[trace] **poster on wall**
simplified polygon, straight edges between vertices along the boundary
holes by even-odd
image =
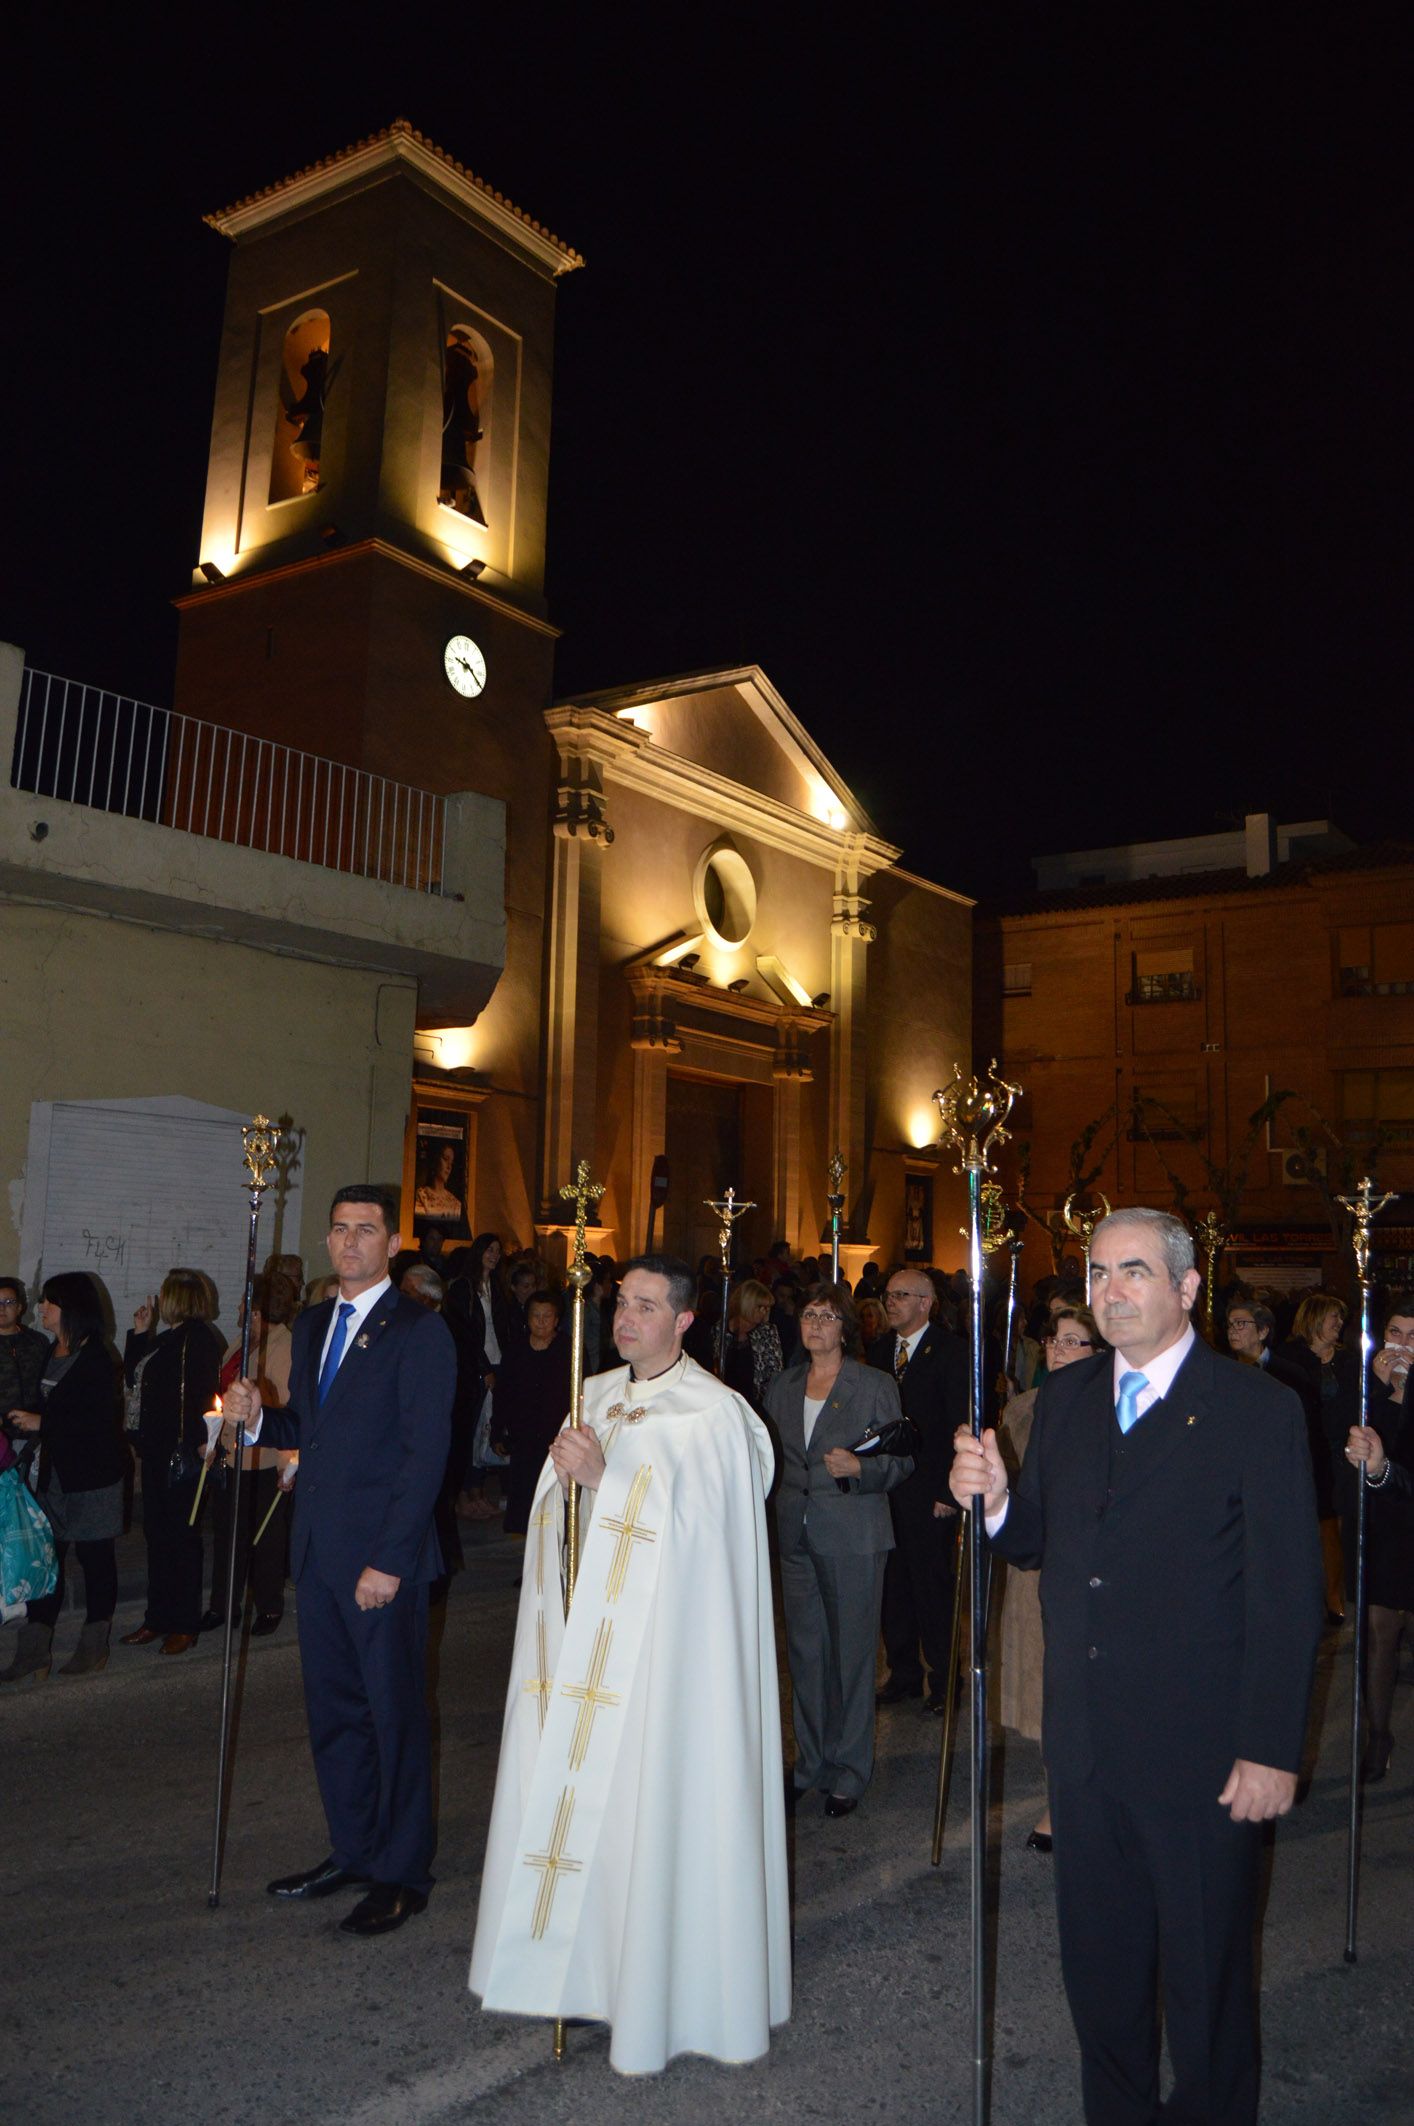
[[[933,1179],[931,1175],[908,1175],[905,1180],[904,1201],[904,1260],[925,1263],[932,1260]]]
[[[466,1207],[470,1118],[465,1110],[418,1105],[415,1126],[415,1164],[413,1206],[413,1239],[422,1248],[436,1234],[446,1246],[470,1239]]]

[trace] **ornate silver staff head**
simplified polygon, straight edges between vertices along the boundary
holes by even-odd
[[[1013,1105],[1022,1088],[998,1077],[994,1058],[989,1065],[987,1083],[973,1077],[964,1081],[960,1066],[954,1065],[954,1082],[933,1095],[941,1113],[943,1138],[959,1153],[961,1162],[954,1172],[984,1175],[992,1172],[990,1152],[1010,1138],[1006,1125]]]

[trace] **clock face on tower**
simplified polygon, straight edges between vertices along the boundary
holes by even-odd
[[[459,634],[449,638],[444,651],[444,668],[447,679],[455,690],[464,697],[473,698],[482,692],[486,684],[487,670],[485,657],[475,642],[466,635]]]

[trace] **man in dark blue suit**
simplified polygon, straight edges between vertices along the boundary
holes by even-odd
[[[317,1867],[268,1885],[277,1899],[317,1898],[360,1886],[368,1893],[341,1925],[360,1936],[389,1932],[426,1907],[434,1842],[425,1668],[429,1584],[443,1569],[433,1518],[447,1459],[456,1375],[455,1347],[442,1320],[394,1290],[388,1264],[401,1247],[396,1195],[375,1183],[340,1188],[331,1208],[328,1248],[340,1295],[302,1313],[294,1327],[289,1404],[263,1411],[253,1382],[237,1383],[225,1398],[228,1440],[239,1423],[266,1445],[300,1450],[291,1545],[305,1694],[313,1753],[332,1849]]]
[[[1041,1388],[1019,1484],[1011,1493],[993,1432],[957,1434],[951,1486],[959,1505],[981,1493],[991,1548],[1021,1568],[1040,1567],[1045,1634],[1043,1749],[1050,1790],[1062,1972],[1080,2044],[1085,2117],[1091,2126],[1148,2126],[1160,2117],[1210,2126],[1251,2126],[1258,2114],[1258,2062],[1253,1945],[1262,1826],[1293,1807],[1322,1618],[1321,1562],[1304,1413],[1294,1393],[1200,1343],[1188,1319],[1200,1286],[1188,1229],[1170,1214],[1146,1209],[1116,1212],[1096,1226],[1091,1251],[1093,1310],[1112,1350],[1049,1375]],[[1175,2088],[1160,2109],[1157,2002],[1160,1971]]]

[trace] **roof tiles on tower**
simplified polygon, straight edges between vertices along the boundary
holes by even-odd
[[[441,165],[448,178],[479,195],[491,212],[521,226],[528,238],[557,255],[556,273],[570,271],[585,264],[581,255],[406,121],[399,117],[385,128],[204,217],[205,221],[223,234],[234,235],[252,218],[252,211],[274,203],[281,195],[307,188],[310,180],[335,172],[386,145],[395,155],[415,151],[417,157]]]

